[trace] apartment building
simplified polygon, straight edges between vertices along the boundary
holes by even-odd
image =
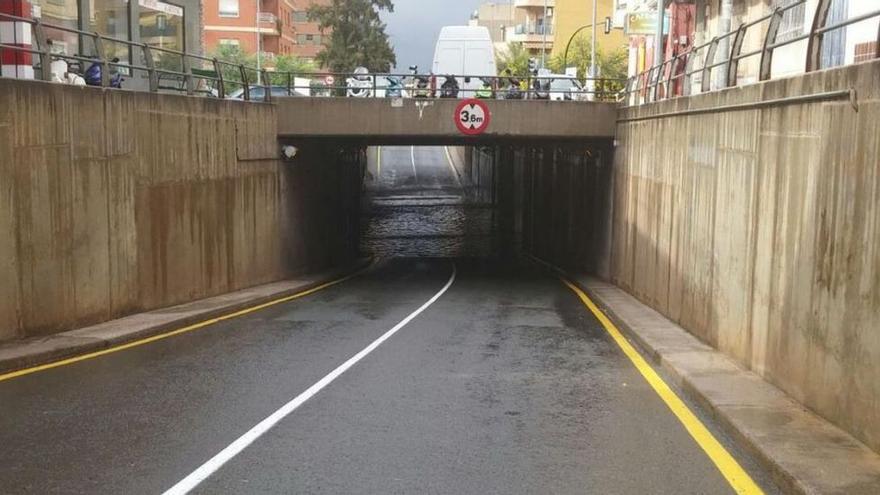
[[[317,24],[309,20],[307,12],[313,4],[325,2],[329,0],[207,0],[204,5],[204,38],[207,51],[211,52],[221,45],[240,46],[245,52],[255,53],[259,44],[261,53],[269,60],[275,55],[293,55],[307,59],[313,59],[323,48],[324,40]]]

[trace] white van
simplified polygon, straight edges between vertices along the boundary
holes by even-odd
[[[488,28],[481,26],[447,26],[442,28],[436,45],[432,71],[437,78],[438,87],[445,80],[444,76],[449,75],[462,76],[457,78],[460,90],[459,97],[473,97],[476,89],[480,88],[483,84],[479,77],[497,77],[497,71],[493,44]],[[464,76],[471,76],[468,80]]]

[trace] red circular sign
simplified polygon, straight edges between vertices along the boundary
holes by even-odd
[[[325,78],[325,85],[330,86],[334,85],[335,81],[335,80],[334,76],[330,75],[327,75]]]
[[[456,108],[454,118],[456,125],[460,132],[466,135],[479,135],[486,131],[491,121],[491,115],[487,104],[483,101],[479,99],[468,99],[461,102]]]

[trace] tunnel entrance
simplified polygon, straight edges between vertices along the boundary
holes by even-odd
[[[530,143],[501,143],[485,146],[374,146],[366,149],[359,243],[361,253],[380,258],[398,257],[512,259],[525,252],[559,264],[592,272],[601,271],[596,261],[609,259],[603,255],[609,237],[613,147],[610,141],[576,144]]]
[[[496,201],[494,167],[475,168],[467,155],[472,149],[446,146],[378,146],[368,148],[362,209],[360,251],[376,257],[485,258],[498,251],[498,210]]]

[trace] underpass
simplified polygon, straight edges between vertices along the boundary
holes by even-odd
[[[0,157],[0,211],[0,278],[0,426],[0,487],[12,493],[171,492],[461,492],[876,493],[880,480],[877,440],[876,280],[877,254],[877,62],[611,111],[606,122],[586,108],[559,121],[589,120],[614,134],[527,125],[527,118],[492,120],[508,131],[473,138],[453,133],[455,111],[406,101],[307,103],[327,119],[308,129],[309,111],[278,104],[252,104],[0,80]],[[382,123],[370,129],[369,105],[381,105]],[[503,102],[496,115],[526,109]]]
[[[524,258],[499,255],[499,203],[464,190],[458,150],[404,146],[368,149],[360,249],[376,257],[374,264],[353,278],[310,295],[206,327],[100,357],[0,381],[0,404],[16,404],[1,415],[0,484],[15,493],[159,493],[174,487],[170,493],[279,493],[302,492],[361,493],[545,492],[634,493],[650,488],[653,493],[731,493],[756,484],[769,493],[776,491],[767,473],[731,442],[711,418],[690,402],[696,421],[714,434],[731,462],[723,463],[683,424],[578,297],[551,272]]]

